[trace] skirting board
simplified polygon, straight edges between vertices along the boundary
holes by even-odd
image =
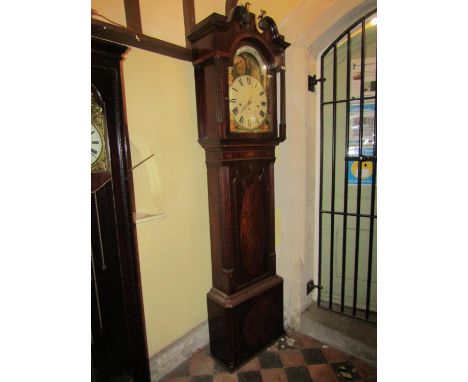
[[[191,356],[197,349],[202,348],[209,343],[208,321],[204,321],[177,340],[164,348],[150,358],[150,362],[151,382],[158,382],[167,374],[180,364],[191,357]]]

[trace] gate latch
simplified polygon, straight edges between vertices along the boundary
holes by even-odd
[[[312,76],[308,75],[308,90],[312,92],[315,92],[315,87],[319,82],[323,82],[322,83],[326,81],[326,78],[323,78],[317,79],[315,74]]]

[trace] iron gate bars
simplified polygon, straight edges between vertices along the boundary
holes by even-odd
[[[326,89],[322,81],[320,100],[320,172],[319,221],[319,284],[325,288],[318,290],[318,303],[319,307],[372,321],[376,316],[376,309],[371,311],[372,276],[374,251],[374,238],[375,224],[377,217],[375,204],[376,199],[377,153],[377,91],[376,78],[377,64],[375,56],[375,79],[370,89],[365,89],[365,80],[370,78],[366,68],[366,32],[366,21],[376,16],[376,9],[353,24],[334,41],[321,55],[321,77],[327,79],[328,86],[332,86],[327,94],[330,99],[325,99]],[[367,271],[365,281],[365,310],[358,306],[358,293],[359,264],[366,232],[363,228],[368,225],[369,229],[367,256]],[[341,277],[339,304],[334,302],[334,271],[338,272],[338,264],[334,264],[334,253],[338,256],[339,246],[335,241],[335,227],[340,228],[340,221],[335,221],[336,217],[342,218]],[[344,97],[337,97],[337,49],[345,43],[346,47],[339,52],[346,52],[346,92]],[[359,87],[351,92],[352,74],[352,45],[354,35],[360,35],[360,52],[356,58],[360,63]],[[354,269],[352,273],[352,282],[346,282],[347,260],[349,252],[348,243],[348,234],[350,219],[354,222],[355,231],[354,235]],[[362,199],[363,187],[363,166],[372,168],[366,170],[366,177],[370,176],[371,181],[366,183],[365,187],[370,186],[370,206],[363,205],[368,199]],[[357,125],[350,126],[350,115],[358,116],[358,139],[350,146],[350,129],[356,130]],[[342,209],[336,207],[337,175],[340,181],[344,181]],[[355,212],[349,211],[349,184],[355,185]],[[344,106],[346,118],[344,125],[337,126],[337,108]],[[343,127],[345,132],[344,144],[337,144],[337,127],[342,135]],[[344,158],[344,167],[341,172],[337,168],[337,156]],[[330,189],[324,196],[324,178],[329,176],[331,171],[331,182],[326,178]],[[353,169],[357,170],[356,179],[350,184],[350,171],[353,175]],[[325,127],[325,111],[331,112],[331,125],[328,119]],[[352,287],[352,305],[345,297]],[[324,157],[326,151],[328,156],[327,169],[324,174]],[[364,109],[373,111],[373,118],[366,117]],[[328,146],[324,147],[324,136],[330,137]],[[329,278],[328,286],[323,284],[324,275]],[[329,209],[324,207],[324,197],[327,201]],[[329,243],[324,242],[329,231]],[[328,302],[324,298],[324,294],[328,294]],[[325,67],[325,60],[331,61]],[[362,141],[366,139],[364,148]],[[344,150],[343,156],[339,150]],[[328,270],[323,267],[328,264]],[[328,217],[324,223],[324,216]],[[322,273],[327,270],[329,274]],[[368,207],[366,212],[363,207]]]

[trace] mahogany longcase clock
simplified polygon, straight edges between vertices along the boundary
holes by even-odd
[[[235,6],[228,17],[214,13],[196,26],[188,39],[192,42],[197,102],[199,143],[206,149],[213,286],[207,295],[211,354],[231,368],[236,367],[283,334],[283,279],[276,274],[274,222],[274,174],[275,146],[285,139],[285,50],[289,45],[278,32],[274,21],[263,14],[259,17],[258,30],[255,16],[245,6]]]
[[[119,381],[132,382],[150,382],[150,376],[148,360],[135,224],[131,214],[134,209],[133,189],[128,134],[124,113],[120,67],[121,58],[127,47],[98,39],[92,38],[91,47],[91,308],[91,332],[92,381],[101,382]]]

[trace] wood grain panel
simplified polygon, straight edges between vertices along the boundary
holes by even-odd
[[[245,268],[250,276],[256,276],[262,269],[262,265],[265,252],[265,218],[263,196],[261,181],[261,175],[254,179],[247,187],[243,195],[240,213],[240,245],[242,261]]]
[[[244,288],[259,278],[273,274],[275,268],[270,259],[270,253],[274,252],[274,244],[271,239],[272,237],[269,231],[270,224],[273,213],[270,208],[269,165],[267,161],[242,161],[231,164],[231,177],[233,207],[235,251],[234,256],[235,265],[234,280],[236,290]]]
[[[210,340],[210,350],[213,355],[232,369],[238,366],[256,352],[269,344],[283,333],[283,281],[279,276],[274,276],[231,296],[227,296],[213,289],[207,295],[208,305]]]

